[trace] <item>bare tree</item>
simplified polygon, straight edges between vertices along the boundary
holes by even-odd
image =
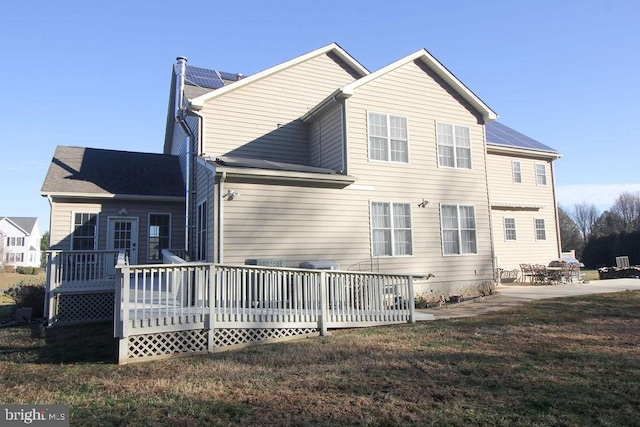
[[[622,222],[623,230],[626,231],[633,231],[640,228],[640,193],[635,193],[623,192],[618,197],[611,208],[611,211],[619,216]]]
[[[559,224],[562,248],[562,251],[576,250],[577,255],[579,257],[584,246],[584,242],[582,238],[580,230],[575,222],[565,210],[565,209],[559,206],[558,208]]]
[[[571,216],[578,228],[585,244],[586,244],[593,235],[594,226],[599,216],[598,211],[594,204],[590,204],[586,202],[574,204],[574,208]]]

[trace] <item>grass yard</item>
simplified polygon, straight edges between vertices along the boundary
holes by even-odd
[[[26,285],[43,284],[46,282],[46,278],[44,270],[42,270],[37,274],[34,275],[28,274],[8,273],[0,270],[0,291],[5,290],[9,288],[14,287],[22,283]]]
[[[71,425],[101,426],[120,425],[430,425],[451,426],[483,425],[502,426],[562,425],[637,425],[640,415],[640,292],[619,293],[538,301],[515,308],[471,318],[423,322],[412,325],[334,331],[333,336],[261,346],[232,352],[119,366],[115,365],[116,345],[110,324],[49,329],[43,337],[37,327],[0,328],[0,386],[5,404],[61,403],[71,405]]]

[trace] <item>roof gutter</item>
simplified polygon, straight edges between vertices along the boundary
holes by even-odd
[[[305,186],[312,187],[337,188],[343,188],[356,182],[356,178],[348,175],[334,174],[328,174],[274,170],[247,168],[238,168],[218,166],[217,168],[218,174],[223,173],[227,182],[247,182],[247,183],[259,181],[272,184]]]
[[[339,101],[342,101],[349,98],[353,95],[353,91],[347,91],[342,88],[339,88],[326,98],[306,113],[301,117],[301,121],[305,123],[311,120],[316,116],[321,114]]]
[[[525,149],[513,147],[498,145],[487,142],[487,153],[503,153],[507,154],[520,155],[528,157],[540,158],[547,159],[556,160],[562,157],[561,153],[553,151],[544,151],[532,149]]]

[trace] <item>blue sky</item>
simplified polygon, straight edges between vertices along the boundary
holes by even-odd
[[[0,17],[0,43],[4,64],[0,69],[2,100],[0,104],[0,216],[39,216],[42,229],[48,230],[49,206],[39,192],[56,145],[70,145],[160,153],[162,149],[169,93],[171,68],[176,56],[187,56],[190,64],[249,75],[335,41],[372,72],[419,49],[426,48],[498,114],[501,122],[564,153],[554,166],[559,202],[566,207],[584,201],[595,204],[602,210],[610,206],[621,191],[640,191],[640,175],[637,171],[640,154],[640,86],[637,79],[640,74],[640,4],[637,0],[531,1],[399,1],[391,2],[350,0],[332,1],[268,1],[212,2],[69,1],[18,1],[4,3]]]

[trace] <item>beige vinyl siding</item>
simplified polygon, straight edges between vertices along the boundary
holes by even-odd
[[[296,267],[301,261],[314,260],[335,260],[344,270],[359,262],[366,262],[370,259],[369,208],[367,197],[351,190],[321,189],[317,188],[246,184],[227,182],[225,188],[239,191],[241,196],[231,201],[223,200],[224,218],[224,263],[244,263],[247,258],[284,258],[288,266]]]
[[[184,207],[183,203],[143,202],[119,200],[102,201],[85,199],[82,203],[69,199],[57,199],[52,203],[51,250],[71,250],[71,234],[73,230],[73,214],[78,213],[98,213],[98,250],[107,250],[107,230],[109,217],[138,218],[138,255],[140,263],[146,263],[148,250],[148,213],[166,213],[171,214],[171,243],[174,248],[182,248],[184,240]],[[128,211],[127,216],[120,216],[118,212],[124,208]]]
[[[269,76],[206,102],[201,114],[205,117],[205,144],[204,151],[210,156],[230,155],[281,161],[300,164],[310,164],[309,145],[309,128],[298,119],[339,87],[353,81],[351,74],[338,62],[329,55],[321,55]]]
[[[207,202],[207,246],[206,251],[207,257],[206,261],[213,262],[217,262],[216,251],[217,251],[216,230],[217,228],[215,212],[215,208],[217,204],[215,179],[215,167],[205,164],[204,160],[199,160],[196,164],[196,171],[195,194],[194,207],[205,201]],[[194,216],[192,223],[195,228],[197,220]],[[196,239],[194,234],[193,238],[195,243]]]
[[[498,267],[510,270],[518,268],[520,263],[535,263],[547,265],[551,261],[558,258],[558,236],[556,226],[556,206],[554,198],[552,170],[550,161],[532,157],[514,156],[489,152],[488,157],[488,179],[492,203],[495,205],[492,210],[496,257],[498,261]],[[504,235],[504,217],[516,218],[517,241],[506,241]],[[546,241],[535,240],[535,218],[545,219]],[[536,185],[536,164],[540,163],[545,164],[547,176],[547,185]],[[512,175],[512,160],[519,161],[521,165],[522,183],[514,183]],[[506,204],[511,206],[497,206]]]
[[[311,141],[311,165],[331,169],[337,171],[344,171],[344,155],[343,132],[342,120],[343,116],[342,111],[342,104],[338,104],[312,124]]]
[[[381,269],[430,272],[436,275],[433,282],[476,281],[489,280],[493,277],[490,218],[485,171],[484,125],[478,124],[478,118],[473,114],[419,64],[409,63],[357,89],[352,97],[347,100],[347,137],[349,149],[349,173],[358,179],[357,184],[371,189],[369,197],[377,201],[410,201],[412,208],[414,251],[413,257],[395,257],[381,260]],[[409,163],[370,161],[368,154],[367,114],[371,111],[406,117],[408,130]],[[468,205],[475,207],[477,254],[443,256],[440,222],[440,208],[441,204]],[[438,121],[469,127],[470,132],[472,169],[443,168],[438,166],[437,154],[436,125]],[[417,206],[424,198],[430,203],[423,209]]]
[[[370,202],[408,203],[411,207],[413,255],[378,257],[373,263],[379,271],[423,274],[432,273],[437,276],[428,283],[468,284],[491,280],[493,275],[490,220],[486,182],[483,128],[476,117],[414,63],[356,89],[355,94],[346,101],[347,131],[350,165],[349,173],[357,178],[356,184],[344,189],[326,189],[244,184],[227,182],[225,187],[241,192],[237,199],[223,202],[225,263],[243,262],[248,258],[272,257],[285,259],[288,266],[296,266],[301,261],[319,259],[335,260],[343,269],[357,269],[358,264],[371,262]],[[407,117],[409,140],[409,163],[369,162],[367,147],[367,114],[369,110]],[[440,203],[471,205],[475,208],[478,255],[443,256],[440,226]],[[471,135],[473,170],[464,170],[437,167],[435,122],[439,120],[469,126]],[[424,198],[430,202],[424,209],[417,206]]]

